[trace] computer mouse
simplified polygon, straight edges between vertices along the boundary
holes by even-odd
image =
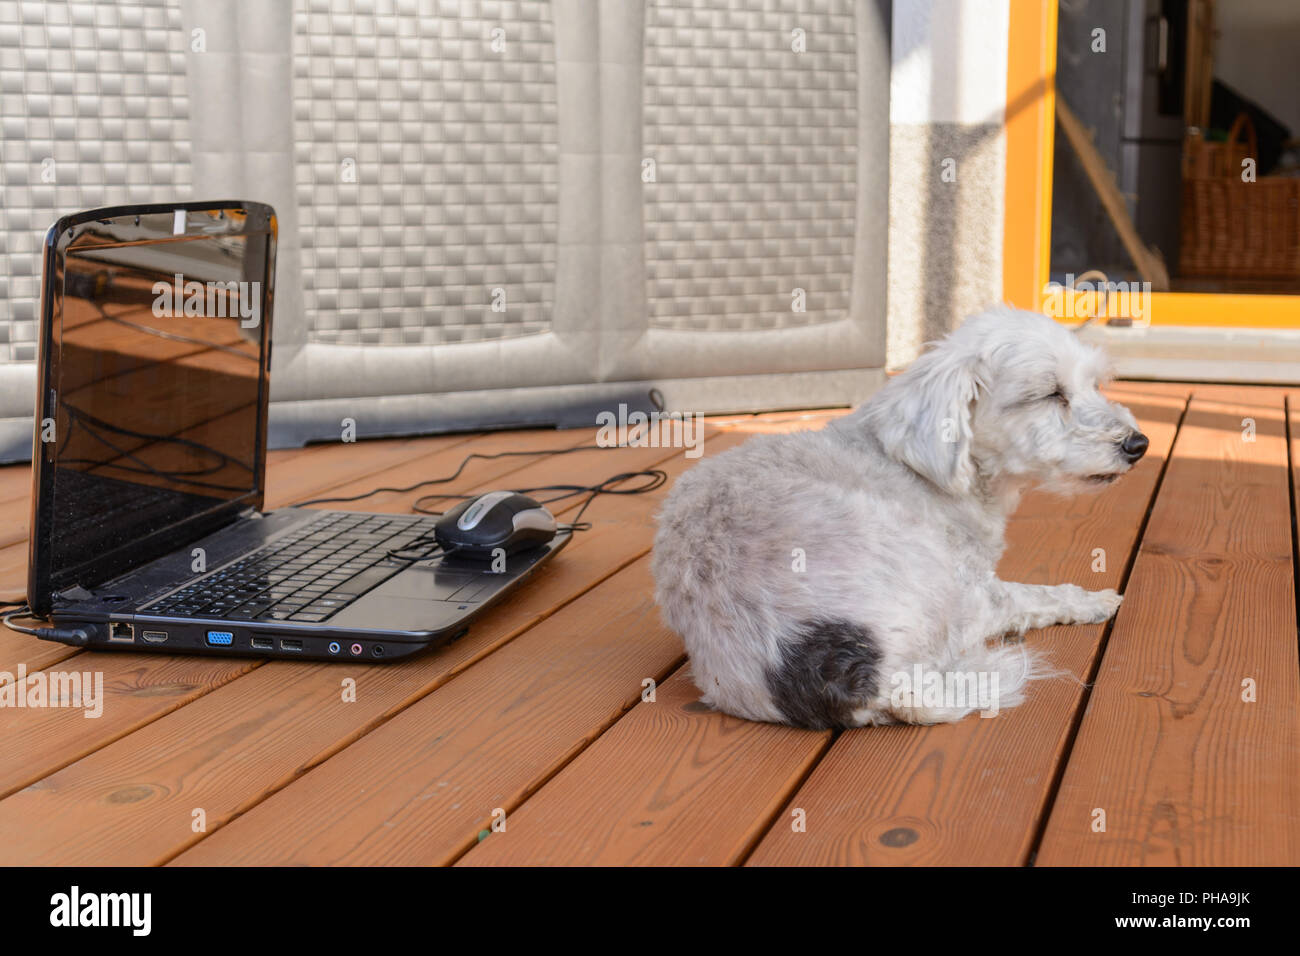
[[[553,514],[537,501],[523,494],[507,491],[494,491],[469,499],[444,514],[435,524],[435,538],[444,551],[453,552],[458,556],[491,559],[502,551],[506,556],[549,543],[557,532],[557,523]]]

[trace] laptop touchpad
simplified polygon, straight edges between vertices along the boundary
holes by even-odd
[[[407,569],[381,586],[384,596],[419,598],[425,600],[457,600],[457,593],[477,589],[489,575],[460,569],[447,569],[437,564],[432,566],[418,565]]]

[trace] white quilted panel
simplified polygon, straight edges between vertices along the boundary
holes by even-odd
[[[294,62],[295,140],[305,302],[312,341],[341,344],[436,344],[514,337],[548,329],[554,297],[557,188],[557,124],[552,14],[549,0],[296,0]],[[504,289],[505,312],[492,311],[493,289]],[[493,30],[504,30],[504,50],[492,50]],[[355,161],[356,182],[345,182],[344,162]]]
[[[0,362],[29,362],[35,360],[42,238],[57,217],[86,208],[133,202],[161,202],[191,198],[189,128],[185,70],[186,38],[181,29],[180,0],[27,0],[0,0],[0,231]]]
[[[749,330],[811,325],[845,318],[849,306],[856,192],[856,39],[853,4],[837,0],[647,0],[644,95],[644,154],[655,162],[656,182],[643,185],[649,314],[652,327],[697,330]],[[793,289],[806,291],[806,312],[792,310]],[[806,37],[806,53],[792,50],[796,28]]]

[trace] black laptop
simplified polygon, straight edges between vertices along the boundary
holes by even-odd
[[[75,642],[99,648],[326,659],[395,660],[464,633],[470,621],[554,555],[572,536],[563,529],[548,543],[510,556],[504,567],[455,556],[411,558],[432,551],[434,517],[287,508],[263,512],[276,230],[274,210],[254,202],[197,202],[105,208],[63,218],[50,229],[45,245],[28,598],[33,612],[89,638]]]

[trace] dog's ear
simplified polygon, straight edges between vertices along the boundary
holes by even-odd
[[[942,489],[956,495],[967,495],[973,490],[977,470],[971,454],[971,420],[973,407],[982,386],[977,373],[977,357],[963,351],[940,346],[920,357],[904,372],[891,381],[868,405],[870,420],[886,454],[907,465]]]

